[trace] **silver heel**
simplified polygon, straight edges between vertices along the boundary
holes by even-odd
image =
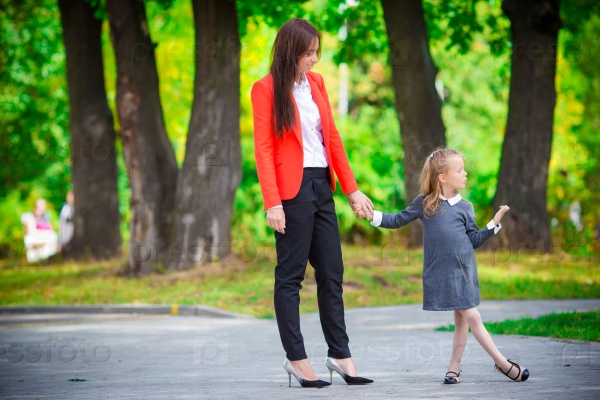
[[[332,384],[332,372],[335,371],[342,377],[347,384],[354,385],[359,385],[371,383],[373,382],[373,380],[361,377],[350,376],[344,372],[334,359],[328,356],[326,360],[326,365],[330,372],[330,378]]]
[[[313,387],[318,388],[331,385],[331,384],[321,380],[314,380],[310,381],[303,378],[296,372],[287,357],[284,362],[284,370],[288,373],[289,383],[289,387],[291,387],[291,376],[293,375],[298,381],[302,387]]]

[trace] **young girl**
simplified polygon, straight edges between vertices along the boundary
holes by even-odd
[[[479,230],[477,225],[472,204],[462,199],[458,191],[464,188],[467,180],[463,156],[455,150],[442,148],[435,151],[426,159],[421,174],[421,192],[407,208],[397,214],[388,214],[375,211],[370,217],[372,225],[387,228],[399,228],[418,218],[422,220],[424,237],[423,296],[423,310],[445,311],[454,310],[455,329],[451,361],[443,383],[455,384],[460,382],[460,363],[467,339],[469,326],[476,339],[493,359],[497,370],[514,381],[525,381],[530,376],[527,369],[505,358],[498,349],[484,326],[479,312],[475,307],[480,304],[480,295],[474,249],[480,247],[501,228],[500,221],[510,207],[503,205],[485,229]],[[354,210],[358,210],[361,205],[353,205]]]

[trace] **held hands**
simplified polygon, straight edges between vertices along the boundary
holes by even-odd
[[[370,221],[374,220],[373,219],[373,213],[369,213],[364,211],[361,205],[357,203],[353,203],[352,206],[353,210],[355,214],[359,218],[365,218]]]
[[[359,218],[366,218],[371,221],[373,217],[373,203],[368,197],[358,190],[353,192],[346,195],[349,203],[352,207],[355,214]]]
[[[283,208],[272,208],[267,210],[267,218],[268,226],[283,234],[285,233],[285,214]]]
[[[499,224],[505,213],[509,211],[510,209],[511,208],[506,205],[501,205],[499,208],[499,210],[495,215],[493,219],[494,224],[497,225]]]
[[[355,214],[360,218],[366,218],[369,220],[373,220],[373,204],[369,198],[358,190],[347,195],[347,199],[352,207]],[[285,214],[283,208],[272,208],[267,210],[267,220],[268,226],[285,235]]]

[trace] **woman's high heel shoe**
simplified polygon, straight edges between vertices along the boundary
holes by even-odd
[[[310,381],[303,378],[296,372],[288,359],[286,357],[284,364],[284,369],[288,372],[289,382],[289,387],[291,387],[291,374],[295,377],[301,385],[303,387],[308,387],[319,388],[330,385],[332,384],[321,380],[314,380]]]
[[[359,385],[371,383],[373,382],[373,380],[361,377],[350,376],[342,370],[334,359],[328,356],[326,360],[326,365],[330,372],[330,382],[332,382],[332,372],[335,371],[344,379],[347,384],[352,385]]]
[[[508,377],[512,380],[515,381],[525,381],[527,380],[529,376],[529,372],[527,368],[522,369],[522,367],[508,359],[507,361],[512,364],[510,368],[507,372],[505,372],[499,367],[495,364],[494,366],[499,372]],[[515,367],[518,369],[518,374],[516,378],[513,378],[509,376],[510,371]]]

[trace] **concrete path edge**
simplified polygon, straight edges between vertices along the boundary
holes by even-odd
[[[180,305],[175,304],[171,305],[92,305],[70,306],[26,306],[0,307],[0,314],[36,314],[59,313],[69,313],[96,314],[101,313],[134,314],[163,314],[189,316],[197,316],[223,318],[246,319],[255,319],[252,316],[236,313],[203,305]]]

